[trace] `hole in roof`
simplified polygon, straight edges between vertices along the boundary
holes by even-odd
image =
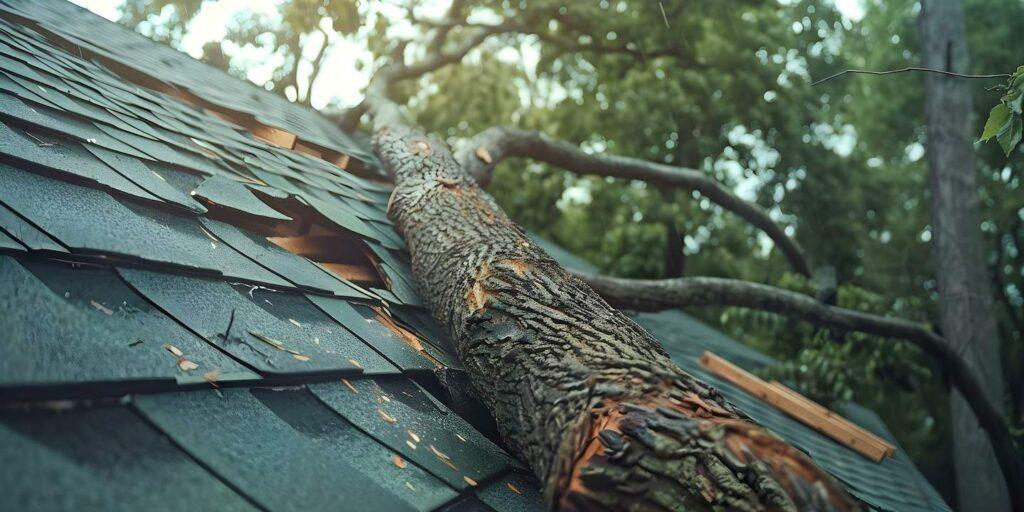
[[[242,226],[265,235],[268,241],[288,251],[311,260],[335,275],[362,286],[390,289],[390,282],[380,270],[376,258],[359,235],[339,227],[315,210],[292,197],[280,198],[257,191],[256,195],[270,207],[292,218],[292,221],[281,221],[262,228],[251,226]]]

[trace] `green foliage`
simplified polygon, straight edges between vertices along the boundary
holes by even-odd
[[[185,34],[187,25],[194,15],[198,13],[204,0],[125,0],[122,9],[120,22],[134,28],[152,39],[172,45],[177,45]]]
[[[996,106],[992,109],[986,122],[980,140],[985,141],[995,138],[1008,158],[1022,138],[1022,103],[1024,103],[1024,64],[1011,75],[1006,84],[999,87],[1006,91]]]

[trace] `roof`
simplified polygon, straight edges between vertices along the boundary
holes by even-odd
[[[274,511],[349,508],[382,510],[542,510],[537,482],[482,426],[458,415],[437,370],[460,369],[451,344],[417,298],[404,244],[385,215],[388,187],[354,175],[377,164],[367,147],[320,116],[62,1],[0,0],[0,332],[0,459],[0,510],[164,510],[206,508]],[[808,452],[866,502],[884,510],[948,510],[901,451],[878,466],[700,370],[695,357],[708,348],[751,370],[773,361],[679,312],[637,315],[683,367],[720,386],[726,396],[753,417]],[[891,440],[876,416],[854,408],[852,420]]]

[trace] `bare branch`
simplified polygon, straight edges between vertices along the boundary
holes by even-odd
[[[299,96],[297,91],[297,100],[310,107],[313,86],[323,69],[324,59],[328,56],[327,51],[330,45],[331,47],[330,35],[326,30],[319,26],[317,28],[324,38],[323,44],[322,44],[312,62],[313,69],[308,78],[305,94]],[[298,63],[296,63],[296,70],[298,67]]]
[[[388,97],[388,89],[392,84],[407,79],[416,78],[450,64],[458,63],[470,52],[490,36],[505,30],[501,25],[477,30],[451,50],[428,53],[427,57],[421,61],[411,65],[406,65],[398,61],[388,64],[375,73],[366,90],[365,101],[374,120],[375,131],[382,126],[400,124],[401,116],[399,105]]]
[[[613,177],[639,180],[662,186],[695,190],[723,208],[732,212],[765,232],[782,252],[795,271],[809,277],[811,273],[809,264],[805,258],[801,247],[757,205],[742,200],[711,177],[698,170],[661,164],[633,158],[611,155],[594,155],[583,152],[579,147],[550,137],[540,132],[506,127],[494,127],[477,134],[457,155],[458,162],[484,186],[489,182],[494,165],[508,157],[524,157],[548,163],[577,174]]]
[[[443,20],[439,21],[435,21],[418,18],[412,8],[409,9],[409,19],[414,23],[435,27],[435,31],[431,40],[427,47],[429,52],[436,52],[441,50],[446,42],[449,32],[454,28],[460,26],[466,26],[466,20],[462,17],[462,12],[466,4],[466,0],[453,0]]]
[[[646,51],[631,43],[612,45],[574,42],[565,40],[546,32],[539,32],[516,20],[506,20],[497,24],[472,23],[460,16],[465,6],[465,0],[454,0],[444,19],[436,20],[418,17],[412,4],[407,7],[407,16],[412,23],[436,29],[427,49],[427,57],[417,64],[406,66],[399,59],[377,71],[368,85],[364,101],[334,117],[341,129],[351,130],[357,127],[360,119],[376,105],[387,113],[384,117],[373,116],[375,120],[392,119],[394,115],[399,115],[397,105],[387,105],[388,99],[386,93],[391,84],[402,80],[419,77],[449,64],[460,62],[465,55],[492,35],[507,33],[534,35],[546,42],[568,51],[590,52],[607,54],[612,53],[628,54],[638,58],[669,56],[680,58],[684,56],[678,47],[661,48]],[[476,30],[452,50],[444,51],[444,46],[452,30],[459,27]]]
[[[814,82],[810,86],[814,86],[833,79],[849,74],[889,75],[910,72],[917,72],[932,73],[959,78],[976,79],[1003,78],[1008,78],[1010,74],[983,74],[975,75],[958,73],[937,69],[918,67],[906,67],[899,69],[880,71],[873,70],[847,69]]]
[[[1014,443],[1001,414],[987,395],[959,352],[943,338],[920,324],[823,304],[809,296],[761,284],[724,278],[698,277],[657,280],[634,280],[573,272],[613,305],[640,311],[651,311],[692,306],[736,306],[797,317],[817,325],[889,338],[903,339],[912,342],[941,365],[951,385],[961,392],[990,438],[999,463],[1007,479],[1007,486],[1024,486],[1024,463],[1016,455]]]

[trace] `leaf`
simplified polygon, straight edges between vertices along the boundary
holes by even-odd
[[[1009,95],[1005,103],[1014,114],[1021,115],[1024,111],[1024,91],[1024,87],[1016,92],[1015,98]]]
[[[392,459],[393,464],[397,467],[401,469],[403,469],[407,466],[407,462],[401,457],[397,455],[394,455]]]
[[[1014,116],[1010,124],[1009,129],[1005,129],[997,136],[997,140],[1004,151],[1005,155],[1009,156],[1022,138],[1022,131],[1024,131],[1024,126],[1022,126],[1022,118],[1019,116]]]
[[[190,371],[194,370],[198,368],[198,364],[191,361],[185,359],[181,359],[178,363],[179,368],[184,371]]]
[[[1000,134],[1003,130],[1005,124],[1009,121],[1010,115],[1010,111],[1006,104],[998,103],[991,111],[984,128],[980,141],[987,141]]]
[[[474,487],[478,485],[478,483],[473,479],[467,476],[463,477],[466,483]]]
[[[310,360],[310,357],[302,354],[292,354],[293,358],[299,361],[306,362]]]
[[[173,355],[180,358],[184,355],[182,351],[176,347],[172,345],[166,343],[163,347]]]

